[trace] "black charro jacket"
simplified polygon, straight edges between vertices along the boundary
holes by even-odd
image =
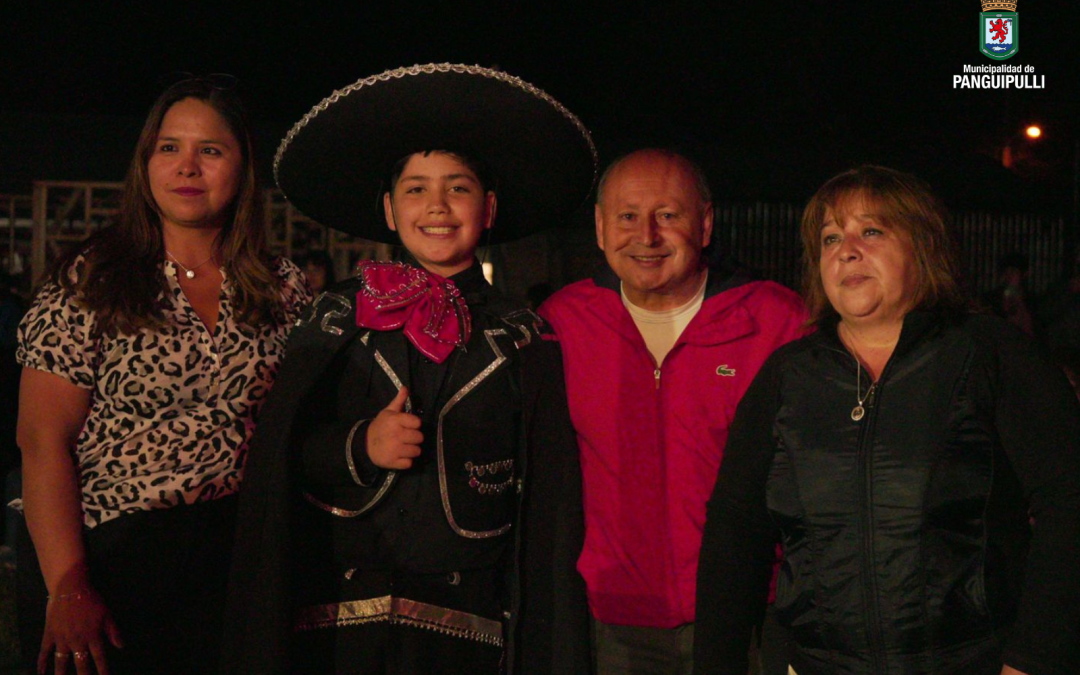
[[[1080,406],[1061,373],[1040,359],[1025,336],[995,317],[914,312],[906,316],[900,340],[859,422],[852,420],[857,385],[856,362],[837,339],[835,322],[777,351],[761,371],[739,407],[707,517],[699,570],[695,659],[696,673],[744,673],[749,630],[764,608],[775,541],[784,547],[776,600],[777,618],[789,629],[796,648],[791,663],[800,675],[997,675],[1003,662],[1031,675],[1066,675],[1080,666],[1080,576],[1076,572],[1080,540]]]
[[[444,521],[463,539],[482,534],[508,538],[513,560],[504,593],[509,609],[505,622],[508,671],[530,673],[581,673],[589,670],[588,619],[583,583],[574,566],[583,541],[580,467],[566,403],[558,343],[539,317],[502,299],[492,288],[468,299],[475,329],[465,350],[458,349],[446,385],[454,392],[437,416],[441,451],[431,462],[446,478],[440,499]],[[353,371],[369,373],[357,381],[358,395],[346,404],[358,420],[372,418],[391,401],[401,384],[415,389],[409,378],[409,348],[401,331],[377,332],[356,327],[355,299],[363,284],[355,277],[320,295],[292,333],[281,371],[260,416],[245,471],[227,613],[221,672],[267,675],[298,672],[290,647],[296,610],[311,603],[307,593],[314,555],[323,550],[328,560],[350,546],[350,528],[358,528],[392,497],[401,475],[380,471],[369,489],[353,484],[346,466],[344,437],[331,449],[345,482],[311,480],[314,473],[301,450],[332,394],[324,389],[327,372],[348,360]],[[507,444],[485,441],[485,420],[475,403],[500,404],[486,397],[485,388],[498,385],[502,394],[509,378],[519,390],[521,413],[517,442],[510,442],[517,492],[505,514],[484,508],[458,464],[474,458],[477,463],[495,464],[503,457],[474,457],[469,453],[500,452]],[[327,512],[331,507],[352,517],[344,518]]]

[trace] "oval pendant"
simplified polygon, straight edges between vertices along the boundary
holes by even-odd
[[[185,276],[189,279],[194,279],[195,277],[195,272],[191,270],[187,270],[186,272],[185,270]]]
[[[851,412],[851,419],[855,421],[859,421],[863,418],[865,414],[865,410],[862,405],[856,405]]]

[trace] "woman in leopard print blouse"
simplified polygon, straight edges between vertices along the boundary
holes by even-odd
[[[150,111],[129,170],[119,219],[57,264],[20,327],[19,360],[23,367],[18,438],[23,455],[24,511],[34,547],[20,546],[23,597],[32,597],[35,584],[44,599],[20,606],[25,651],[43,673],[51,659],[57,672],[141,673],[208,672],[215,657],[233,530],[234,502],[255,417],[276,373],[289,327],[310,297],[301,273],[291,262],[268,256],[246,117],[234,91],[215,78],[191,78],[166,89]]]

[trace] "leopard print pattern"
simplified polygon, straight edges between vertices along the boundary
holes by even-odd
[[[79,306],[72,295],[51,282],[42,288],[19,328],[18,362],[23,366],[55,374],[92,393],[87,418],[75,444],[74,455],[81,487],[84,524],[90,528],[127,513],[216,499],[237,492],[256,415],[271,386],[283,356],[288,331],[312,296],[300,270],[290,261],[279,258],[274,271],[282,289],[287,323],[263,325],[256,330],[238,324],[233,315],[231,285],[224,271],[218,320],[212,335],[195,313],[176,280],[177,268],[170,262],[163,263],[169,291],[165,328],[116,336],[90,337],[95,315]]]

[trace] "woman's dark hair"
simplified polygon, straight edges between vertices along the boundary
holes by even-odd
[[[803,278],[804,296],[812,324],[816,324],[836,313],[825,293],[820,274],[821,234],[828,212],[841,219],[852,198],[861,198],[882,222],[906,234],[911,240],[919,276],[912,308],[957,310],[967,308],[969,304],[959,285],[959,269],[954,242],[948,230],[948,215],[944,206],[926,183],[912,175],[880,166],[864,165],[837,175],[824,184],[811,199],[803,214],[801,228],[803,247]]]
[[[143,126],[125,181],[116,223],[99,231],[80,247],[58,260],[51,270],[49,278],[75,294],[78,303],[97,314],[94,333],[131,333],[144,328],[159,327],[164,321],[162,294],[168,287],[161,264],[165,256],[160,212],[152,195],[147,168],[164,117],[173,105],[188,98],[202,101],[214,109],[226,123],[240,146],[243,162],[236,196],[226,216],[217,249],[234,291],[232,303],[238,321],[251,326],[284,319],[280,283],[271,268],[248,119],[241,100],[232,88],[225,89],[207,78],[192,77],[172,85],[162,93],[152,107]],[[77,270],[74,266],[82,258]]]

